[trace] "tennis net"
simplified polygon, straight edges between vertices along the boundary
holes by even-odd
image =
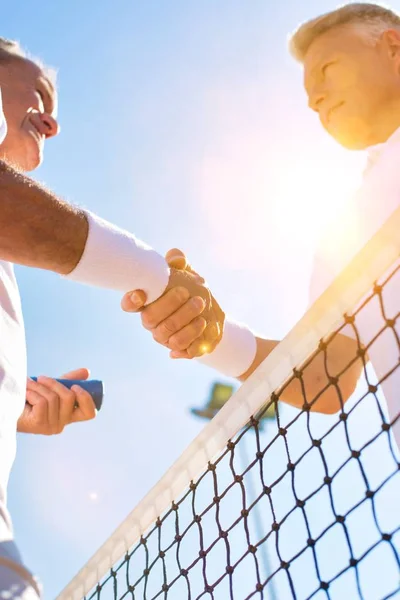
[[[399,415],[389,417],[382,389],[395,379],[400,363],[399,308],[387,307],[385,294],[400,276],[400,210],[396,211],[260,366],[207,425],[176,462],[62,592],[57,600],[185,599],[241,600],[248,599],[381,600],[400,596],[400,459],[393,433]],[[343,335],[352,340],[352,352],[345,365],[332,372],[329,352]],[[386,372],[378,376],[368,362],[372,349],[385,338],[384,352],[388,352]],[[359,332],[359,324],[372,308],[380,323],[371,339],[365,341]],[[361,374],[352,397],[345,404],[343,391],[348,373],[357,367]],[[312,408],[330,394],[338,406],[335,414],[319,415]],[[295,386],[303,402],[297,410],[279,401]],[[321,365],[320,389],[316,394],[307,377],[317,362]],[[262,427],[263,418],[274,406],[275,418]]]

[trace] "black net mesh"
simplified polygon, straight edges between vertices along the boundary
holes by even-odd
[[[387,382],[394,382],[399,365],[400,339],[396,329],[398,314],[386,306],[385,290],[390,291],[391,300],[399,267],[395,267],[371,292],[351,315],[346,315],[341,327],[322,342],[305,364],[299,366],[281,389],[276,391],[265,406],[227,446],[225,450],[153,526],[86,598],[102,600],[200,599],[227,600],[261,599],[279,600],[294,599],[381,600],[400,596],[400,467],[398,450],[392,431],[397,418],[390,420],[382,390]],[[386,355],[387,371],[378,377],[368,361],[375,343]],[[371,325],[370,311],[379,316],[379,326],[368,340],[363,332],[363,313]],[[347,388],[355,370],[361,372],[356,389],[346,403]],[[336,413],[322,416],[312,409],[328,401]],[[293,393],[300,399],[298,408],[289,407],[279,400]],[[318,391],[311,385],[309,375],[318,367]],[[276,414],[272,420],[262,419],[273,406]],[[339,344],[344,346],[339,358],[334,360]],[[400,390],[394,386],[394,392],[400,398]]]

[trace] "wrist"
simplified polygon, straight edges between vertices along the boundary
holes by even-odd
[[[255,335],[245,325],[237,323],[227,318],[225,321],[223,334],[221,340],[216,347],[214,351],[197,359],[200,363],[213,368],[225,375],[231,377],[238,377],[248,371],[256,358],[257,342]]]
[[[88,236],[84,250],[79,262],[72,272],[65,276],[68,279],[86,284],[124,292],[132,290],[142,290],[146,293],[147,303],[153,302],[163,294],[169,282],[170,271],[165,259],[149,246],[131,234],[89,212],[85,212],[89,226]]]

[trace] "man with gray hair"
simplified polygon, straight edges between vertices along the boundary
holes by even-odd
[[[361,187],[351,203],[330,227],[317,251],[311,283],[310,301],[315,300],[380,227],[400,204],[400,16],[385,7],[367,3],[355,3],[344,6],[301,25],[291,38],[290,51],[294,58],[302,64],[304,72],[304,85],[311,109],[316,112],[324,129],[346,149],[369,150],[369,161]],[[358,345],[349,326],[329,343],[326,367],[323,354],[319,354],[302,374],[309,398],[318,398],[310,408],[321,413],[334,413],[341,409],[341,400],[346,401],[353,393],[362,369],[362,362],[357,356]],[[279,342],[254,336],[247,329],[247,335],[230,334],[227,318],[229,344],[224,334],[216,349],[200,360],[226,374],[244,381],[270,353]],[[384,393],[395,436],[400,446],[400,369],[388,376],[393,366],[393,356],[397,357],[400,326],[395,324],[386,328],[367,351]],[[192,358],[198,356],[199,346],[194,336],[191,345],[184,347],[176,341],[177,332],[187,325],[181,313],[173,312],[165,300],[157,300],[142,310],[142,324],[150,330],[155,340],[169,347],[173,358]],[[361,343],[368,346],[381,328],[382,315],[378,307],[370,303],[356,319]],[[400,276],[398,272],[381,294],[387,314],[393,317],[398,313],[400,297]],[[304,399],[299,381],[295,380],[282,393],[282,400],[298,407],[303,408]],[[141,290],[123,296],[122,309],[135,313],[142,305],[146,296]],[[328,382],[328,372],[333,376],[339,374],[340,398],[336,386]],[[233,347],[237,347],[233,367],[230,359]],[[186,266],[186,257],[181,253],[182,265]],[[173,308],[185,306],[175,300]],[[170,293],[171,306],[174,293],[173,289]]]
[[[71,280],[124,292],[134,285],[145,290],[150,300],[155,300],[174,288],[175,297],[191,301],[182,310],[192,323],[186,331],[212,348],[219,341],[225,317],[200,277],[171,268],[164,258],[134,236],[88,212],[63,202],[53,194],[22,174],[37,168],[42,163],[45,140],[58,135],[56,86],[51,72],[37,61],[29,59],[17,43],[0,38],[0,161],[0,429],[0,599],[38,600],[40,589],[36,580],[26,568],[13,539],[12,525],[6,504],[8,479],[15,455],[17,430],[25,433],[58,434],[69,424],[94,418],[96,411],[90,395],[77,385],[69,389],[56,380],[43,376],[34,381],[27,379],[25,338],[21,305],[12,263],[54,271]],[[82,367],[63,376],[72,379],[88,379],[89,371]]]

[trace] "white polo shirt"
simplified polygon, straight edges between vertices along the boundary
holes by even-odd
[[[400,203],[400,128],[383,144],[370,148],[369,159],[360,189],[330,225],[316,252],[313,274],[311,279],[310,298],[312,302],[319,296],[354,256],[379,229],[383,225]],[[400,341],[400,316],[393,329],[386,328],[373,343],[368,351],[371,362],[379,381],[383,380],[381,387],[387,403],[390,420],[394,420],[400,412],[400,367],[387,377],[388,373],[398,364],[400,355],[400,345],[396,338],[396,333]],[[368,344],[384,327],[386,319],[395,318],[400,311],[400,270],[383,288],[382,296],[385,315],[384,316],[377,297],[367,304],[357,315],[356,324],[361,343]],[[400,448],[400,418],[392,428],[398,445]],[[345,330],[352,336],[350,327]]]
[[[7,508],[7,486],[16,451],[16,435],[17,421],[24,408],[26,391],[26,348],[24,326],[19,293],[12,263],[0,260],[0,565],[2,557],[17,563],[21,563],[21,558],[13,541],[13,534],[11,520]],[[0,145],[8,132],[3,114],[0,93]]]

